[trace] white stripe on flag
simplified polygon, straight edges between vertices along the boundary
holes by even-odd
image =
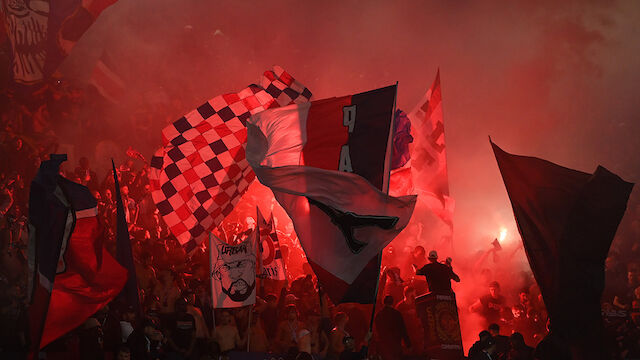
[[[76,211],[76,219],[86,218],[93,217],[97,216],[98,212],[97,207],[95,207],[91,208],[82,210]]]

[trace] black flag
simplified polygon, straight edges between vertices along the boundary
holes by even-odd
[[[128,275],[127,282],[118,298],[127,305],[134,308],[138,320],[142,315],[142,311],[139,300],[136,272],[132,254],[131,243],[121,195],[119,183],[115,165],[112,158],[112,164],[115,188],[115,196],[117,204],[117,223],[116,246],[116,258],[119,263],[127,269]]]
[[[633,186],[601,166],[592,174],[582,172],[563,167],[542,159],[508,154],[491,142],[496,159],[511,202],[518,227],[531,268],[539,286],[552,323],[553,331],[570,348],[574,359],[606,359],[603,341],[600,301],[604,287],[604,263],[618,226],[626,209],[627,202]]]

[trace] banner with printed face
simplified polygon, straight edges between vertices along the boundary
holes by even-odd
[[[211,283],[214,308],[229,308],[250,305],[255,303],[256,271],[256,254],[254,248],[253,235],[236,245],[230,245],[225,243],[214,235],[210,233],[210,241]]]

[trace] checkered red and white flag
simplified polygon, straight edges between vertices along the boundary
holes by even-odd
[[[217,96],[185,115],[163,130],[163,147],[153,155],[149,176],[153,199],[166,224],[188,253],[206,239],[207,233],[217,227],[232,210],[255,177],[245,155],[247,133],[245,122],[251,116],[266,109],[308,102],[312,93],[279,66],[271,70],[264,73],[260,86],[253,84],[239,92]]]

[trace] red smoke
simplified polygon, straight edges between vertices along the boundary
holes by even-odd
[[[505,287],[517,287],[517,272],[528,268],[513,219],[507,197],[487,140],[488,134],[509,152],[538,156],[582,171],[591,171],[600,163],[632,183],[640,180],[640,164],[635,156],[640,152],[640,98],[640,44],[636,39],[640,26],[640,3],[633,1],[533,1],[496,3],[483,1],[449,2],[384,2],[366,1],[338,2],[182,1],[152,0],[120,1],[104,12],[78,44],[60,70],[67,78],[86,80],[94,63],[105,49],[127,86],[126,100],[96,117],[112,129],[108,139],[105,134],[88,135],[81,143],[61,130],[62,143],[74,145],[75,154],[90,154],[97,165],[107,170],[105,154],[123,159],[126,146],[133,144],[148,158],[160,144],[160,131],[165,125],[214,96],[245,87],[275,63],[282,66],[313,91],[315,99],[354,93],[399,82],[398,107],[410,111],[430,85],[439,66],[441,70],[444,117],[451,194],[455,201],[453,249],[439,249],[442,258],[451,255],[462,282],[455,287],[460,307],[464,308],[484,289],[477,270],[488,267]],[[439,221],[432,214],[419,214],[426,229],[421,239],[414,238],[418,228],[412,227],[392,244],[396,251],[406,256],[405,248],[420,244],[429,250],[437,245]],[[239,220],[253,213],[255,200],[267,214],[271,204],[268,191],[255,185],[253,200],[246,200],[231,217]],[[490,256],[483,265],[475,265],[503,227],[508,230],[496,263]],[[476,338],[478,329],[472,319],[463,316],[465,348]],[[149,135],[147,139],[133,138],[126,130],[135,122],[144,122]]]

